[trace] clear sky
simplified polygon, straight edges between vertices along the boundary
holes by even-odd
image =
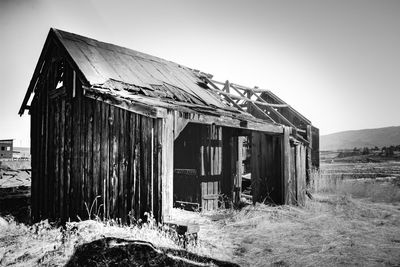
[[[100,0],[78,1],[0,0],[0,138],[15,138],[15,146],[29,146],[29,114],[19,118],[17,114],[50,27],[54,27],[103,41],[127,47],[173,61],[214,75],[215,79],[223,81],[228,80],[235,83],[269,89],[307,117],[325,134],[346,130],[400,125],[400,1],[335,0],[329,1],[254,1],[193,1],[189,0],[175,1],[104,1]]]

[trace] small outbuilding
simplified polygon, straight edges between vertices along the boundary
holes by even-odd
[[[7,139],[3,140],[0,140],[0,159],[12,159],[13,157],[13,139]]]
[[[213,80],[211,75],[159,58],[125,48],[52,28],[47,38],[20,110],[20,116],[27,110],[31,116],[32,190],[32,220],[37,221],[46,218],[63,221],[97,215],[103,218],[120,218],[125,223],[130,217],[140,218],[147,212],[151,212],[158,221],[168,220],[173,206],[195,207],[200,210],[212,210],[240,201],[244,197],[254,202],[265,202],[277,204],[304,204],[306,187],[311,168],[319,165],[318,130],[303,116],[268,90],[241,86],[227,81],[223,83]]]

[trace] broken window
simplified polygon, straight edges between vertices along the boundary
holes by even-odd
[[[4,151],[5,149],[4,145],[3,147],[2,145],[1,150]]]

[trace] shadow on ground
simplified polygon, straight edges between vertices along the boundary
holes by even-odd
[[[193,254],[184,250],[170,249],[156,249],[151,243],[143,241],[135,241],[109,237],[101,239],[79,246],[66,265],[67,266],[239,266],[239,265]]]

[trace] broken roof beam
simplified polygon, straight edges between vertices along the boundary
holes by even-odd
[[[292,123],[278,111],[273,108],[274,107],[268,106],[264,106],[267,110],[275,115],[280,122],[297,130],[297,127]],[[261,103],[265,102],[266,104],[266,101],[253,92],[253,95],[257,97],[257,98],[261,100]],[[231,86],[231,87],[235,89],[235,86]],[[260,101],[256,101],[258,102]],[[256,103],[258,104],[260,103]],[[267,112],[266,114],[268,114]]]
[[[275,123],[275,120],[274,120],[265,112],[251,101],[250,100],[250,99],[246,97],[236,88],[232,86],[232,90],[233,88],[241,97],[246,99],[248,105],[249,105],[254,109],[256,110],[258,116],[257,117],[261,116],[262,117],[270,120]]]
[[[243,112],[245,112],[242,107],[237,104],[230,96],[231,96],[231,94],[223,91],[219,88],[207,78],[205,78],[213,88],[212,89],[216,92],[220,94],[224,95],[225,99],[229,102],[231,103],[237,108]]]
[[[207,79],[210,85],[214,88],[210,88],[212,89],[216,92],[222,94],[227,97],[236,99],[250,102],[264,106],[274,107],[278,108],[287,107],[290,105],[286,104],[274,104],[268,103],[264,100],[260,98],[260,97],[256,95],[259,99],[263,100],[264,101],[260,101],[252,100],[244,95],[245,94],[239,93],[239,90],[241,90],[237,88],[231,84],[228,84],[231,86],[229,87],[237,90],[234,90],[240,94],[241,95],[237,95],[227,92],[225,84],[223,89],[218,88],[214,83],[214,82],[208,79]]]
[[[232,83],[230,83],[231,87],[232,85],[235,86],[237,88],[241,89],[239,90],[252,91],[256,93],[269,92],[271,91],[267,89],[253,88],[248,87]],[[217,80],[207,79],[216,84],[224,85],[224,83],[223,82],[215,81]]]
[[[270,91],[264,91],[260,96],[262,99],[264,94],[268,96],[272,99],[278,103],[282,104],[286,104],[286,102],[281,99],[276,95]],[[307,124],[311,125],[311,121],[309,120],[301,114],[296,110],[290,106],[289,107],[288,109]]]

